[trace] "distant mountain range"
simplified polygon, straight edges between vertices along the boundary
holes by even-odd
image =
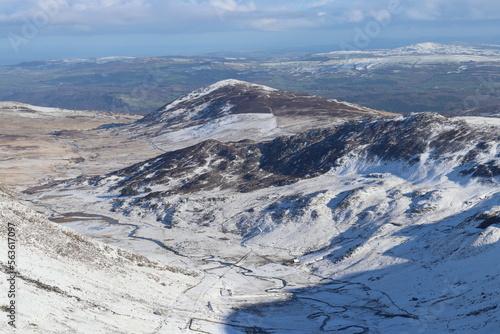
[[[271,56],[267,57],[239,54],[232,56],[216,54],[193,57],[110,57],[95,59],[72,59],[41,61],[1,67],[0,100],[16,101],[45,106],[73,109],[98,110],[146,114],[198,88],[210,85],[215,81],[232,78],[277,88],[283,90],[341,100],[388,112],[405,113],[431,111],[446,115],[497,115],[500,106],[498,69],[500,62],[500,47],[493,45],[446,45],[434,43],[422,43],[394,49],[374,50],[337,51],[303,56]]]
[[[500,57],[500,45],[448,45],[430,42],[426,43],[420,43],[402,47],[391,49],[371,50],[349,51],[340,51],[316,54],[315,56],[331,56],[341,54],[355,54],[357,53],[365,55],[373,55],[385,57],[393,56],[426,55],[432,55],[436,56],[439,55],[458,56],[458,55],[467,56]]]

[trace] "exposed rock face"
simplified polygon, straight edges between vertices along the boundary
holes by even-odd
[[[260,143],[248,141],[225,143],[209,140],[187,148],[167,153],[152,159],[95,179],[96,184],[111,180],[110,189],[132,186],[138,188],[154,185],[165,185],[170,193],[190,193],[218,188],[231,189],[243,192],[274,186],[279,186],[324,174],[334,169],[341,171],[358,171],[387,172],[386,164],[397,163],[408,173],[420,177],[435,176],[491,178],[500,175],[498,148],[500,133],[499,127],[477,127],[460,120],[451,119],[435,114],[417,114],[412,116],[352,122],[329,128],[311,130],[294,136],[279,137],[271,141]]]
[[[324,173],[335,167],[343,167],[349,159],[357,164],[359,169],[368,162],[376,163],[397,162],[406,163],[409,167],[424,164],[428,161],[437,164],[444,161],[452,162],[457,169],[474,176],[494,176],[499,175],[494,161],[487,158],[497,159],[498,145],[500,132],[498,127],[478,127],[472,126],[461,120],[450,119],[436,114],[424,114],[387,119],[370,122],[356,122],[322,130],[314,130],[295,136],[278,138],[262,146],[264,157],[261,164],[262,168],[277,173],[301,177],[315,173]],[[467,166],[473,166],[471,171],[463,169]]]

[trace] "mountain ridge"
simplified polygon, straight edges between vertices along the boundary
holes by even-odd
[[[147,138],[162,148],[168,147],[170,141],[183,141],[199,137],[233,141],[245,139],[261,140],[267,138],[272,138],[279,134],[295,133],[324,124],[335,124],[354,119],[391,116],[396,114],[376,110],[346,102],[318,97],[313,95],[288,92],[265,86],[233,79],[227,79],[201,88],[181,97],[146,116],[133,124],[124,126],[123,129],[138,137]]]
[[[447,118],[438,114],[420,113],[405,117],[401,116],[376,120],[359,120],[324,128],[309,130],[295,135],[281,136],[266,142],[241,141],[224,143],[216,140],[206,140],[193,146],[169,152],[149,160],[112,173],[104,177],[95,177],[96,185],[108,178],[116,181],[116,177],[124,179],[109,189],[130,186],[139,188],[161,184],[162,180],[170,180],[184,175],[188,177],[169,191],[189,192],[220,187],[233,188],[235,183],[240,191],[249,191],[273,185],[287,184],[327,173],[334,168],[341,173],[358,172],[363,168],[383,173],[385,164],[395,162],[405,165],[407,177],[412,176],[426,178],[433,174],[435,178],[464,176],[494,178],[500,175],[500,161],[497,155],[500,132],[495,122],[488,127],[469,123],[463,119]],[[225,183],[224,173],[232,175],[231,182]],[[445,169],[439,172],[433,171],[440,163]],[[191,171],[201,171],[188,176]]]

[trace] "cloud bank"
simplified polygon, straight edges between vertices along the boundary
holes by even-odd
[[[41,22],[45,20],[43,13],[48,11],[50,15],[47,26],[51,27],[50,32],[62,34],[77,33],[113,33],[117,32],[140,33],[144,32],[155,33],[217,31],[230,29],[272,31],[290,31],[304,29],[330,29],[349,24],[361,23],[372,18],[392,6],[400,6],[401,12],[396,19],[401,22],[444,21],[471,21],[498,20],[500,16],[500,2],[496,0],[383,0],[312,0],[306,1],[286,0],[137,0],[3,0],[0,6],[0,24],[3,32],[23,25],[28,21]]]
[[[330,50],[343,49],[346,44],[360,48],[374,47],[376,40],[399,41],[397,45],[431,41],[450,41],[481,42],[500,45],[498,29],[500,22],[500,1],[495,0],[146,0],[0,0],[0,65],[35,59],[124,55],[196,54],[223,50],[234,51],[268,50],[301,48],[309,51],[316,46],[328,46]]]

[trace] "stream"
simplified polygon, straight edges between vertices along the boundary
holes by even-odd
[[[68,213],[63,213],[64,219],[69,219],[82,220],[80,218],[97,218],[102,220],[109,224],[116,225],[132,227],[132,231],[128,235],[128,237],[141,240],[149,241],[154,243],[160,247],[178,256],[187,257],[187,256],[180,253],[174,249],[165,245],[165,244],[155,239],[145,237],[141,237],[136,235],[137,231],[141,228],[138,225],[129,223],[120,223],[119,221],[107,216],[96,214],[90,214],[78,212],[72,212]],[[60,218],[51,218],[51,220],[57,223]]]
[[[270,288],[263,291],[270,293],[274,293],[278,290],[281,290],[288,286],[288,282],[285,280],[280,278],[272,277],[265,277],[257,275],[253,275],[253,271],[247,268],[238,265],[238,263],[248,256],[252,252],[249,252],[246,256],[236,263],[223,262],[223,261],[215,259],[214,255],[208,258],[201,259],[206,262],[218,263],[223,266],[227,266],[240,269],[243,276],[249,277],[253,277],[261,280],[268,281],[279,281],[282,286],[280,287]]]

